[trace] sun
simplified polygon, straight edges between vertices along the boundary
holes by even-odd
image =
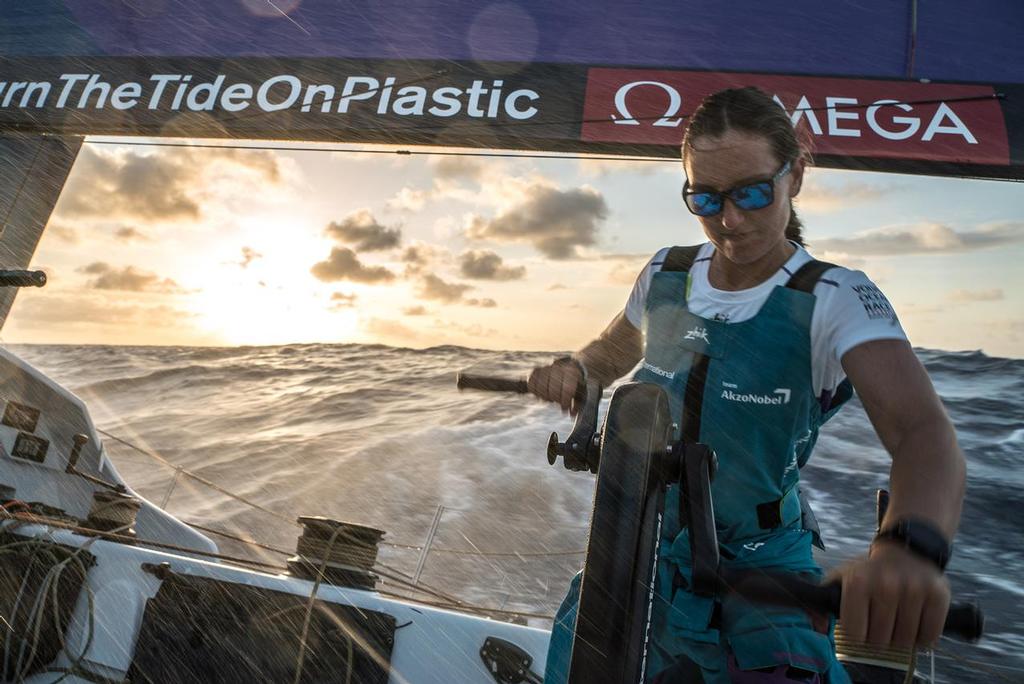
[[[201,332],[228,345],[271,345],[316,342],[339,342],[353,340],[360,324],[356,308],[332,308],[329,301],[319,293],[299,288],[244,283],[222,284],[218,287],[210,288],[194,295],[190,308],[195,316],[193,325]]]

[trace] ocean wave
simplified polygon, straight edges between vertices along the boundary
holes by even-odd
[[[286,517],[314,513],[387,528],[391,541],[422,542],[438,509],[444,511],[440,541],[455,546],[504,547],[511,551],[583,548],[592,504],[594,477],[548,466],[544,450],[551,431],[566,437],[573,423],[554,406],[529,397],[455,390],[455,372],[461,370],[519,378],[557,354],[519,351],[495,352],[450,345],[418,350],[356,343],[225,348],[75,346],[16,346],[12,350],[85,398],[97,424],[227,488],[244,494]],[[995,620],[1012,620],[1021,587],[1010,578],[1024,562],[1024,519],[1019,514],[1024,488],[1024,360],[992,358],[982,353],[917,350],[946,406],[968,462],[968,488],[954,560],[958,591],[982,593]],[[874,489],[887,486],[890,462],[859,401],[855,400],[823,428],[815,453],[803,473],[831,549],[839,555],[863,552],[874,531]],[[492,588],[486,578],[496,572],[508,580],[500,601],[551,611],[581,559],[572,557],[541,565],[523,558],[500,566],[458,565],[452,560],[429,562],[424,575],[483,602]],[[171,512],[200,523],[219,525],[289,548],[294,542],[293,527],[192,482],[181,481],[168,505]],[[110,455],[131,485],[159,502],[167,492],[174,473],[110,440]],[[413,572],[417,555],[394,552],[394,561]]]

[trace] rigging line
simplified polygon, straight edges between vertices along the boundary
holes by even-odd
[[[173,468],[178,472],[216,490],[223,494],[296,526],[301,526],[296,521],[268,509],[228,490],[184,468],[177,466],[154,452],[150,452],[104,430],[97,428],[97,432],[141,453],[156,459],[165,465]],[[458,549],[433,548],[433,551],[458,555],[489,557],[547,557],[585,554],[585,550],[574,550],[543,552],[488,552]],[[193,523],[188,522],[189,526],[233,539],[290,555],[292,552],[284,552],[269,546],[265,546],[257,542],[238,537]],[[387,542],[382,541],[381,545],[403,549],[420,550],[423,546],[396,542]]]
[[[271,551],[286,556],[290,556],[295,555],[294,552],[282,549],[259,542],[255,540],[243,537],[217,529],[208,527],[197,523],[183,520],[188,526],[201,531],[237,541],[249,545]]]
[[[543,552],[492,552],[463,549],[450,549],[434,547],[430,550],[440,553],[446,553],[455,555],[489,557],[547,557],[564,556],[585,555],[586,549]]]
[[[450,609],[455,608],[480,613],[485,615],[494,614],[498,614],[542,619],[549,620],[553,620],[554,615],[548,614],[521,612],[503,609],[487,608],[474,606],[466,604],[450,604],[423,602],[430,606],[445,609]],[[406,596],[400,594],[383,591],[379,593],[387,593],[398,598],[405,598],[408,600],[416,600],[415,598]]]
[[[148,455],[165,465],[180,471],[184,475],[193,479],[227,496],[293,525],[301,527],[298,521],[266,508],[255,502],[227,490],[207,479],[183,468],[180,468],[158,454],[135,445],[102,429],[97,428],[97,432],[141,453]]]
[[[680,163],[679,157],[651,157],[604,155],[571,153],[535,154],[528,151],[501,153],[489,152],[439,151],[427,151],[403,149],[391,150],[379,150],[314,147],[196,143],[146,142],[126,140],[86,140],[85,144],[118,146],[161,147],[194,147],[202,149],[223,149],[282,151],[321,152],[348,152],[356,154],[384,154],[408,156],[431,156],[478,157],[524,159],[555,159],[624,162]],[[969,180],[978,180],[1020,183],[1024,182],[1024,177],[992,177],[966,173],[955,173],[948,176]]]
[[[538,558],[582,555],[586,553],[586,549],[576,550],[541,552],[496,552],[478,551],[463,549],[451,549],[440,547],[432,547],[430,552],[444,553],[461,556],[480,557]],[[189,521],[182,521],[190,526],[201,531],[210,533],[287,556],[294,555],[295,552],[285,550],[259,542],[253,539],[244,537]],[[421,550],[422,546],[395,543],[379,542],[379,545],[414,550]]]
[[[267,4],[269,5],[287,19],[309,37],[313,35],[304,27],[279,7],[271,0],[266,0]]]
[[[112,540],[117,542],[148,546],[182,552],[188,554],[209,557],[228,561],[245,566],[260,566],[264,568],[270,568],[280,571],[281,566],[249,559],[212,552],[126,535],[94,529],[68,523],[43,516],[27,513],[10,514],[0,510],[0,520],[7,519],[19,521],[23,523],[42,525],[69,530],[73,533],[93,537],[90,543],[100,538]]]
[[[233,144],[154,142],[103,140],[87,140],[86,144],[118,146],[162,147],[193,147],[203,149],[228,149],[261,151],[340,152],[363,154],[382,154],[408,156],[454,156],[477,157],[559,159],[605,161],[679,163],[679,159],[662,157],[644,157],[604,156],[577,154],[532,154],[528,152],[510,152],[506,153],[480,152],[427,151],[402,149],[396,150],[381,150],[269,145],[245,145]]]
[[[441,599],[452,605],[457,605],[480,610],[485,610],[485,608],[468,603],[459,599],[428,584],[413,582],[411,577],[378,562],[372,570],[384,578],[405,586],[414,591]]]

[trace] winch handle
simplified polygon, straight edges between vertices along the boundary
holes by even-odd
[[[838,581],[825,584],[814,584],[792,574],[728,570],[723,569],[721,579],[722,590],[736,593],[751,601],[812,610],[824,614],[839,615],[842,593],[841,585]],[[971,642],[979,640],[984,632],[984,615],[979,605],[972,602],[955,602],[949,606],[943,630],[943,634]]]
[[[456,380],[456,385],[459,390],[476,390],[511,393],[525,394],[529,393],[526,379],[516,379],[472,374],[464,372],[458,372]]]

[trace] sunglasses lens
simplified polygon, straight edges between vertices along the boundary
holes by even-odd
[[[761,182],[734,189],[730,195],[737,207],[746,210],[751,210],[760,209],[769,206],[773,201],[773,185],[769,182]]]
[[[686,202],[691,212],[699,216],[711,216],[721,212],[723,197],[716,193],[693,193],[686,195]]]

